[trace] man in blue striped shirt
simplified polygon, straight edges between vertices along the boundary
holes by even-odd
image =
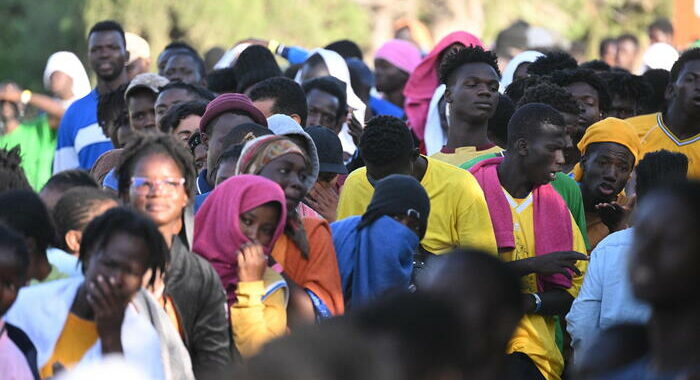
[[[122,26],[113,21],[102,21],[93,26],[88,35],[88,57],[91,67],[97,76],[97,87],[84,97],[74,102],[65,113],[61,121],[58,132],[58,138],[53,170],[54,173],[69,169],[78,168],[89,170],[100,155],[113,148],[111,141],[104,133],[97,121],[97,107],[99,96],[115,90],[120,86],[128,82],[127,73],[125,69],[128,58],[124,33]]]

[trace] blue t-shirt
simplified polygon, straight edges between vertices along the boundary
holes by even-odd
[[[89,94],[73,103],[66,111],[59,125],[56,150],[53,167],[53,173],[76,168],[90,170],[95,161],[105,152],[114,148],[110,140],[103,132],[97,121],[97,108],[99,95],[95,87]]]
[[[209,185],[209,184],[206,179],[207,175],[207,169],[203,169],[199,174],[196,180],[196,190],[197,194],[202,194],[210,192],[213,190],[213,187]]]
[[[370,95],[369,105],[375,116],[384,115],[392,116],[400,119],[404,118],[405,114],[403,109],[388,101],[384,99],[378,98]]]

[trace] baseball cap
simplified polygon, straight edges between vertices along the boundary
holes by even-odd
[[[340,174],[347,174],[348,172],[343,162],[343,151],[341,141],[335,133],[326,127],[318,126],[311,126],[305,130],[310,135],[316,146],[319,160],[319,171]]]
[[[126,100],[130,94],[134,89],[141,88],[146,88],[152,91],[156,94],[159,94],[159,89],[169,83],[168,79],[159,75],[152,73],[143,73],[134,77],[129,84],[126,90],[124,96]]]

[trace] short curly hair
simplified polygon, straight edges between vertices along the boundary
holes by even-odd
[[[602,112],[607,112],[611,106],[611,99],[607,87],[600,77],[593,70],[583,69],[576,69],[574,70],[566,70],[554,72],[551,77],[552,82],[562,87],[565,87],[572,84],[582,82],[587,84],[594,88],[598,94],[600,108]]]
[[[536,59],[528,68],[528,73],[532,75],[544,76],[545,75],[550,75],[556,71],[571,69],[576,69],[578,65],[575,59],[568,53],[561,51],[552,51]]]
[[[643,77],[622,72],[610,72],[608,73],[601,73],[600,77],[606,85],[611,98],[614,96],[618,96],[623,99],[627,99],[631,100],[637,104],[637,109],[640,109],[649,103],[650,99],[653,95],[653,88]]]
[[[274,99],[274,104],[271,111],[275,114],[286,114],[284,115],[298,114],[301,119],[301,125],[305,127],[308,114],[308,107],[304,90],[299,84],[289,78],[281,77],[269,78],[257,83],[250,91],[250,99],[254,102],[259,100]]]
[[[700,48],[691,48],[683,52],[678,59],[673,65],[671,69],[670,74],[671,83],[675,82],[678,78],[682,70],[687,63],[696,60],[700,60]]]
[[[118,193],[121,198],[125,200],[131,185],[131,179],[135,168],[139,161],[145,157],[158,154],[166,155],[172,158],[182,173],[185,180],[185,190],[190,200],[194,199],[194,183],[196,178],[196,174],[193,155],[172,135],[160,133],[140,135],[133,139],[124,149],[121,155],[119,164],[116,169],[116,175],[118,182]]]
[[[576,115],[580,114],[580,108],[577,102],[570,93],[560,86],[550,83],[544,83],[528,88],[518,104],[518,108],[527,104],[534,103],[540,103],[548,105],[554,108],[559,112],[568,113]]]
[[[518,103],[524,95],[525,92],[531,87],[537,86],[539,84],[550,83],[548,77],[529,76],[524,78],[515,79],[505,90],[505,95],[509,97],[513,103]]]
[[[306,96],[314,89],[333,95],[338,99],[339,105],[336,114],[336,120],[339,120],[347,114],[347,101],[346,84],[335,77],[329,76],[325,76],[308,80],[302,84],[302,88]],[[307,115],[308,113],[308,107],[307,109]],[[304,100],[306,100],[305,96]]]
[[[479,46],[472,46],[461,49],[458,49],[447,54],[442,61],[438,70],[440,82],[446,85],[454,72],[463,65],[473,63],[483,63],[491,66],[499,77],[500,78],[501,74],[498,65],[498,58],[493,52],[485,50]]]
[[[383,165],[402,158],[408,157],[415,148],[412,135],[405,122],[395,117],[389,116],[376,116],[367,122],[362,136],[360,140],[360,155],[365,162],[376,165]]]
[[[172,133],[178,126],[182,120],[192,115],[203,116],[206,109],[207,103],[203,101],[188,101],[190,102],[179,103],[172,106],[160,120],[159,129],[164,133]]]
[[[583,69],[588,69],[599,72],[608,72],[612,71],[612,67],[608,64],[605,62],[601,60],[593,60],[582,63],[579,67]]]
[[[10,149],[0,148],[0,193],[10,190],[20,189],[31,190],[31,188],[21,165],[22,160],[20,146],[16,146]]]

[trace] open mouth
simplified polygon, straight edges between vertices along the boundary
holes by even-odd
[[[601,183],[598,187],[598,191],[602,194],[608,196],[613,195],[615,191],[614,187],[611,185],[607,183]]]

